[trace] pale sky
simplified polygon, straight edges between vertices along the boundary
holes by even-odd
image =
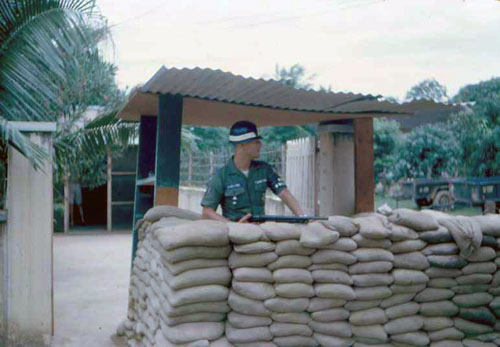
[[[258,78],[272,76],[276,64],[288,67],[296,63],[303,65],[309,74],[316,74],[315,85],[332,86],[334,91],[347,91],[403,97],[408,89],[423,79],[433,77],[446,86],[451,97],[464,84],[474,83],[500,75],[500,1],[493,0],[97,0],[98,7],[111,25],[114,44],[113,62],[118,66],[118,80],[121,87],[145,83],[162,64],[168,67],[207,67]]]

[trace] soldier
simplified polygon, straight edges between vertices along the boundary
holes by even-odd
[[[256,125],[248,121],[238,121],[230,128],[229,140],[234,146],[234,155],[228,163],[217,171],[210,181],[201,203],[203,209],[202,214],[204,218],[225,221],[233,221],[246,222],[254,215],[265,215],[265,192],[268,187],[286,204],[295,215],[302,216],[304,213],[298,202],[286,186],[285,182],[279,177],[268,163],[256,160],[260,155],[260,151],[262,144]],[[215,211],[220,203],[222,210],[222,216]]]

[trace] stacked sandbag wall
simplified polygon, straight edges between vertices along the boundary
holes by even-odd
[[[143,236],[132,271],[129,317],[119,328],[119,333],[126,335],[131,346],[370,346],[500,346],[500,288],[499,253],[500,216],[455,217],[432,211],[395,210],[387,215],[373,213],[360,215],[350,218],[338,216],[304,225],[268,222],[258,225],[207,221],[181,210],[154,208],[141,228]]]

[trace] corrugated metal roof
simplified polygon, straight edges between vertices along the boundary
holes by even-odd
[[[174,68],[168,69],[162,66],[148,82],[138,90],[145,93],[178,94],[185,96],[252,106],[258,106],[301,111],[314,111],[319,112],[352,102],[377,99],[379,96],[345,93],[337,93],[298,89],[289,86],[285,86],[274,80],[269,80],[249,78],[218,70],[196,68],[192,69],[180,69]]]
[[[157,108],[157,94],[178,94],[183,95],[188,103],[194,99],[210,101],[207,112],[204,117],[217,117],[217,111],[224,112],[229,108],[216,108],[212,102],[244,106],[248,108],[236,107],[231,108],[231,118],[226,115],[220,115],[225,119],[209,121],[202,119],[200,115],[189,114],[183,118],[189,124],[220,125],[242,117],[247,119],[249,114],[255,114],[262,124],[270,125],[275,124],[282,124],[287,121],[281,112],[272,112],[272,110],[290,111],[290,124],[302,124],[307,123],[307,117],[310,117],[310,123],[331,119],[396,115],[410,115],[417,111],[449,108],[451,106],[427,100],[418,100],[401,104],[378,100],[382,97],[380,96],[338,92],[327,92],[301,89],[285,86],[274,80],[269,80],[249,78],[218,70],[196,68],[192,69],[167,68],[162,66],[147,83],[136,89],[126,106],[119,112],[118,117],[129,120],[138,120],[141,114],[156,114]],[[191,108],[188,104],[186,109],[199,113],[201,108],[195,105]],[[262,121],[266,117],[272,117],[276,114],[276,121],[269,119]]]

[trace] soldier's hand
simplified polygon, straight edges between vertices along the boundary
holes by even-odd
[[[239,223],[248,223],[250,218],[252,217],[252,214],[251,213],[247,213],[246,215],[241,218],[238,222]]]

